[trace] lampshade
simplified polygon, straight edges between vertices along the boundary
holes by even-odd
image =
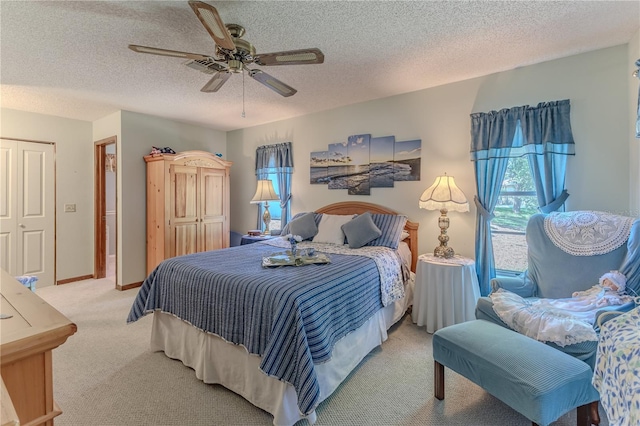
[[[425,190],[420,198],[419,207],[428,210],[437,210],[446,209],[450,211],[469,212],[469,204],[465,195],[456,185],[453,177],[449,176],[446,175],[437,177],[434,182],[429,188]]]
[[[281,201],[275,191],[271,180],[258,180],[256,192],[252,199],[249,203],[258,203],[266,201]]]

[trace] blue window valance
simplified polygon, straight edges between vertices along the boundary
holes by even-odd
[[[539,103],[536,107],[523,106],[495,111],[471,114],[471,160],[474,161],[491,158],[511,158],[531,154],[554,154],[575,155],[575,147],[570,122],[570,100],[563,100]],[[516,132],[522,132],[521,137],[516,137]]]

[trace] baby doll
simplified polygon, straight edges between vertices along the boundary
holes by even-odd
[[[599,308],[614,305],[621,305],[631,300],[630,297],[623,294],[626,287],[626,276],[618,271],[613,270],[601,276],[598,284],[587,290],[583,291],[574,292],[571,299],[558,299],[565,300],[569,303],[568,308],[570,308],[575,301],[579,306],[584,304],[579,302],[586,302],[586,305],[593,305]]]
[[[490,295],[494,310],[503,321],[513,329],[532,338],[542,341],[550,341],[562,346],[569,344],[597,340],[596,334],[593,328],[597,311],[606,306],[615,305],[620,305],[633,300],[631,296],[623,294],[626,286],[626,277],[618,271],[610,271],[601,277],[598,284],[585,291],[574,292],[571,298],[553,299],[544,298],[531,300],[525,299],[514,293],[501,289]]]

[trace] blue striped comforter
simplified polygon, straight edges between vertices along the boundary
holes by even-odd
[[[127,322],[132,322],[155,310],[171,313],[202,330],[213,333],[230,342],[243,345],[249,352],[263,357],[260,368],[268,375],[292,384],[297,392],[299,410],[306,415],[312,412],[319,402],[320,392],[314,365],[329,360],[335,342],[360,326],[382,307],[379,272],[374,261],[368,257],[331,254],[331,264],[265,269],[261,267],[261,258],[279,249],[260,243],[166,259],[145,280],[130,311]]]

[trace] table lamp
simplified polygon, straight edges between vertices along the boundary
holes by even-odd
[[[273,184],[271,180],[258,180],[256,192],[252,199],[250,203],[256,204],[264,202],[264,207],[263,220],[265,227],[264,235],[270,235],[269,224],[271,220],[271,216],[269,212],[268,205],[269,207],[268,201],[280,201],[279,197],[276,193],[274,189]]]
[[[439,238],[440,244],[434,251],[434,257],[451,258],[455,255],[453,248],[447,246],[448,239],[447,230],[449,227],[449,219],[447,215],[448,210],[463,212],[469,212],[469,204],[464,194],[456,185],[453,177],[445,175],[437,177],[435,181],[429,188],[425,190],[420,198],[419,207],[429,210],[440,210],[441,215],[438,220],[438,225],[441,231]]]

